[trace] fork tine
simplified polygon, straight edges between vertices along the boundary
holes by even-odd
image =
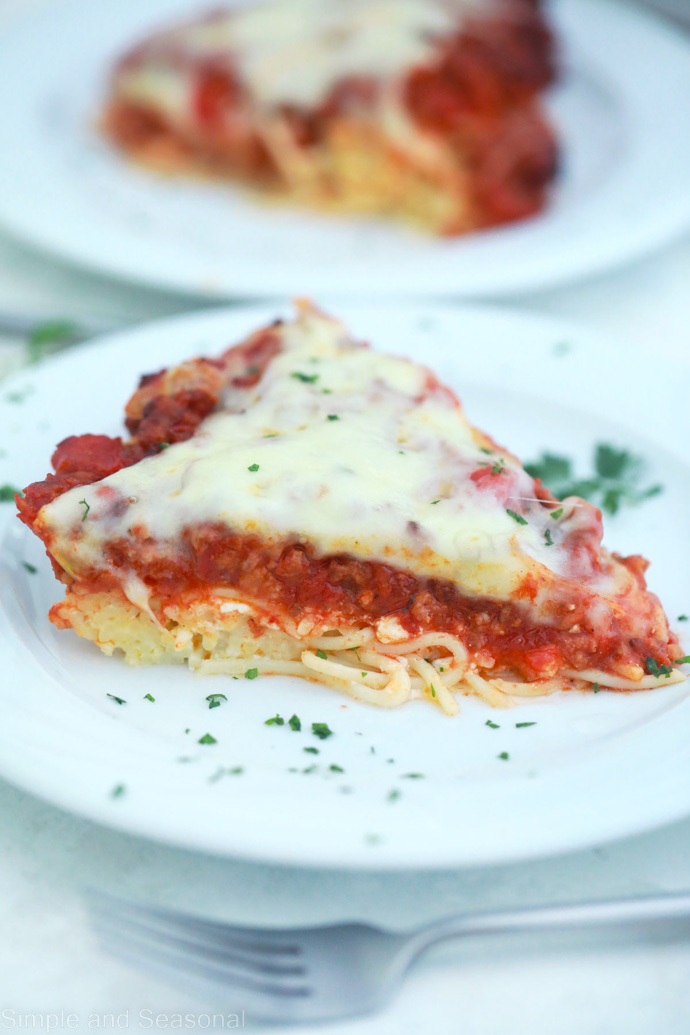
[[[263,980],[260,972],[251,973],[221,959],[196,955],[193,945],[191,953],[185,945],[172,945],[154,934],[140,931],[126,925],[122,927],[110,926],[101,919],[94,924],[95,931],[105,949],[147,967],[157,962],[174,971],[180,976],[191,975],[216,984],[227,990],[234,987],[243,993],[248,992],[267,997],[288,999],[309,997],[312,991],[305,983],[292,981],[290,976],[278,976],[270,974]]]
[[[274,956],[267,956],[253,952],[247,952],[244,946],[222,941],[208,942],[197,932],[185,928],[183,924],[171,925],[169,929],[160,926],[156,923],[149,923],[144,915],[136,917],[121,917],[112,912],[106,919],[114,926],[136,930],[142,937],[157,941],[163,941],[170,945],[176,945],[182,950],[239,967],[254,974],[271,974],[281,977],[303,977],[306,973],[305,965],[298,963],[283,963]]]
[[[162,908],[119,899],[106,893],[99,892],[88,895],[89,904],[101,911],[108,909],[118,916],[126,913],[136,920],[145,915],[171,928],[196,931],[208,941],[226,946],[232,944],[243,951],[265,955],[284,955],[299,956],[302,952],[302,947],[296,939],[300,933],[298,929],[280,929],[249,927],[227,924],[221,921],[206,920],[191,915],[173,912]]]

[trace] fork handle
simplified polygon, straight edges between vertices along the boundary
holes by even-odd
[[[421,929],[415,939],[417,952],[440,941],[450,938],[494,933],[498,934],[529,933],[545,931],[567,931],[606,928],[661,921],[690,920],[690,894],[653,896],[545,907],[495,913],[463,914],[430,924]]]

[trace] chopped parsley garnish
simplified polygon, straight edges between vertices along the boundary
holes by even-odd
[[[485,454],[487,455],[491,455],[493,451],[490,449],[486,447],[480,447],[480,451]]]
[[[522,722],[516,723],[516,728],[523,728],[532,726],[538,724],[534,721],[530,721],[532,722]]]
[[[435,499],[437,500],[431,501],[431,505],[435,505],[441,502],[441,500],[439,499]]]
[[[415,779],[419,779],[424,778],[424,774],[420,773],[406,773],[402,774],[402,778]]]
[[[323,660],[327,660],[327,656],[326,652],[321,649],[317,649],[316,652],[316,656],[321,659]]]
[[[687,655],[676,659],[675,663],[676,665],[685,664],[690,664],[690,655]]]
[[[125,784],[117,784],[112,790],[110,794],[110,798],[118,798],[123,796],[126,790]]]
[[[318,380],[319,374],[311,374],[311,375],[300,372],[291,372],[291,377],[304,383],[313,384]]]
[[[501,760],[508,760],[509,758],[509,753],[504,751],[500,753],[497,757]]]
[[[497,724],[491,720],[490,719],[486,721],[485,725],[493,729],[497,729],[501,727]]]
[[[544,533],[544,537],[547,545],[554,545],[554,542],[552,538],[550,530],[547,528]]]
[[[162,451],[167,450],[165,449],[169,448],[171,443],[167,442],[160,442],[159,445],[159,449]]]
[[[622,505],[635,505],[660,493],[663,487],[657,484],[642,489],[639,484],[644,472],[644,464],[641,458],[624,449],[620,449],[606,443],[598,443],[595,448],[592,464],[594,469],[592,474],[582,479],[575,479],[572,462],[569,458],[545,452],[537,461],[525,465],[525,470],[530,476],[540,479],[546,487],[558,497],[579,496],[594,502],[610,515],[615,515]],[[555,511],[551,517],[560,517],[560,511]]]
[[[601,690],[601,686],[597,683],[599,682],[595,682],[592,686],[593,693],[597,693]]]
[[[341,418],[338,415],[334,414],[328,414],[327,419],[330,421],[337,421]]]
[[[312,731],[314,735],[323,740],[333,735],[327,724],[315,722],[312,725]]]
[[[355,656],[360,663],[361,665],[361,660],[359,656],[358,649],[353,647],[353,648],[348,649],[355,654]]]
[[[155,698],[149,693],[143,696],[145,697],[142,699],[146,699],[151,702],[155,702]]]
[[[329,765],[329,770],[333,772],[342,773],[344,772],[344,769],[338,765],[334,764]]]
[[[303,774],[309,774],[313,772],[317,769],[317,765],[311,765],[311,766],[304,768],[302,771]]]
[[[293,714],[288,721],[290,728],[294,731],[301,731],[301,722],[299,718],[296,714]]]
[[[37,573],[38,569],[33,565],[28,562],[24,561],[23,560],[22,564],[26,571],[33,574]]]
[[[248,471],[251,472],[255,472],[259,470],[259,464],[255,463],[248,467]]]
[[[401,795],[401,791],[394,789],[389,792],[387,799],[388,801],[393,802],[397,800]]]
[[[332,390],[327,388],[322,388],[321,391],[322,394],[332,394]]]
[[[277,713],[275,716],[265,721],[265,725],[276,725],[280,726],[284,725],[284,719]]]
[[[688,615],[684,614],[682,614],[678,616],[677,620],[680,621],[687,621],[689,620]]]
[[[430,684],[430,688],[432,696],[433,697],[435,698],[436,696],[436,692],[434,687],[433,684]]]
[[[108,693],[105,695],[111,699],[119,705],[126,703],[126,700],[119,697],[110,693]]]
[[[79,329],[74,322],[66,320],[55,320],[40,324],[34,328],[29,337],[27,343],[30,363],[36,363],[65,345],[74,343],[79,336]]]
[[[221,699],[227,702],[227,698],[224,694],[220,693],[215,693],[207,696],[205,700],[209,702],[209,710],[220,706]]]
[[[251,680],[257,678],[258,674],[258,668],[253,668],[245,671],[245,678]]]
[[[14,486],[9,484],[0,485],[0,502],[13,502],[16,495],[21,495],[20,490]]]
[[[498,460],[491,468],[491,473],[495,475],[499,475],[501,473],[505,470],[505,466],[502,460]]]
[[[646,669],[649,674],[657,678],[661,678],[663,676],[669,678],[673,670],[672,666],[663,664],[659,665],[655,659],[651,656],[646,658]]]
[[[91,508],[85,498],[79,501],[79,505],[84,505],[86,508],[82,517],[82,522],[85,520]]]
[[[506,508],[506,513],[512,518],[520,525],[527,525],[528,523],[526,519],[523,516],[508,508]]]
[[[550,514],[550,517],[554,520],[558,520],[562,516],[564,507],[559,507]]]
[[[306,753],[314,754],[315,755],[319,754],[319,749],[315,747],[304,747],[303,750]]]
[[[20,390],[7,393],[5,397],[7,401],[14,403],[22,403],[28,395],[30,395],[34,390],[33,386],[28,386],[25,388]]]
[[[244,768],[240,765],[235,767],[219,767],[213,775],[208,780],[209,783],[214,783],[221,779],[223,776],[230,775],[239,775],[244,772]]]
[[[205,733],[200,739],[199,737],[198,743],[201,745],[205,745],[216,744],[217,740],[209,733]]]
[[[365,671],[361,671],[361,673],[360,673],[363,678],[367,676],[369,673]]]

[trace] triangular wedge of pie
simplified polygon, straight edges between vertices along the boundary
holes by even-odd
[[[131,158],[168,173],[197,174],[237,182],[273,199],[323,210],[397,217],[437,233],[451,234],[525,218],[543,209],[558,170],[558,147],[541,98],[555,77],[555,48],[543,4],[535,0],[263,0],[208,12],[185,23],[163,27],[125,52],[112,71],[101,123],[106,136]]]
[[[296,320],[265,327],[217,359],[198,359],[144,378],[125,409],[130,439],[81,434],[59,444],[53,458],[55,473],[27,488],[18,505],[21,517],[42,540],[68,593],[50,612],[51,621],[95,642],[107,655],[121,650],[130,664],[185,662],[198,672],[252,677],[261,673],[291,674],[317,680],[367,701],[391,707],[421,693],[449,713],[457,710],[456,693],[477,693],[496,705],[561,688],[643,689],[684,678],[672,665],[681,653],[659,602],[645,587],[643,558],[611,555],[603,548],[600,510],[578,497],[558,501],[526,473],[517,459],[468,422],[455,395],[425,367],[354,342],[342,324],[302,302]]]

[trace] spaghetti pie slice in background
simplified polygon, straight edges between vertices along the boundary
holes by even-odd
[[[53,455],[54,473],[28,487],[18,501],[21,519],[42,539],[67,593],[51,610],[51,621],[95,642],[107,655],[121,650],[129,664],[185,662],[197,672],[234,675],[291,674],[315,680],[368,702],[391,708],[419,695],[452,714],[460,694],[475,693],[495,705],[567,688],[630,690],[666,685],[684,678],[672,663],[682,655],[658,599],[646,590],[643,558],[614,556],[602,548],[601,511],[578,497],[556,501],[510,453],[468,422],[453,391],[420,364],[375,351],[350,337],[344,325],[302,302],[296,319],[263,328],[216,359],[198,359],[144,377],[126,407],[127,439],[82,434],[62,441]]]
[[[554,43],[537,0],[265,0],[210,14],[150,36],[125,55],[114,69],[102,119],[105,134],[130,157],[169,173],[200,173],[241,183],[284,201],[333,211],[394,216],[447,236],[528,217],[543,209],[557,170],[557,145],[542,106],[542,94],[554,77]]]

